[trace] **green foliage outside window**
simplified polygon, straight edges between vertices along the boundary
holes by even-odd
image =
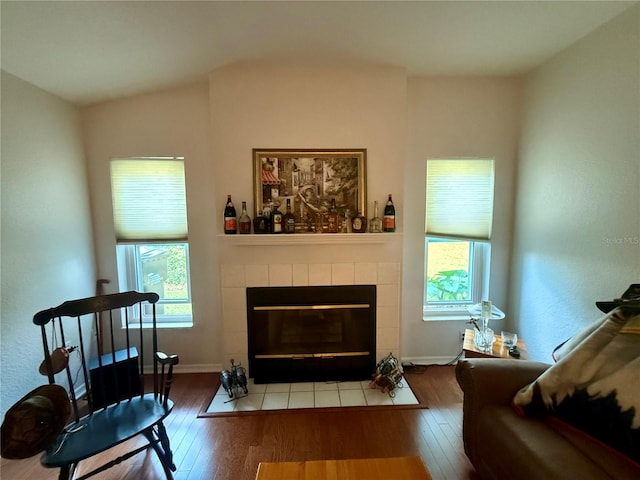
[[[187,284],[187,276],[185,252],[184,247],[180,246],[172,246],[168,249],[167,264],[167,274],[166,283],[172,285],[179,286],[183,286]]]
[[[468,273],[464,270],[449,270],[440,272],[428,278],[427,285],[427,301],[454,301],[459,300],[463,301],[469,299],[469,290]]]
[[[148,244],[140,246],[142,276],[144,280],[143,289],[147,291],[154,291],[160,295],[161,312],[165,315],[191,315],[191,305],[189,298],[187,259],[187,252],[184,244]],[[170,301],[179,301],[179,303],[174,303]]]

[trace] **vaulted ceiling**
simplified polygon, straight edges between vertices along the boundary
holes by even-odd
[[[71,102],[82,105],[204,80],[209,72],[219,67],[238,62],[259,61],[290,65],[387,65],[405,69],[408,75],[517,75],[531,70],[637,2],[608,1],[201,1],[1,1],[1,69]]]

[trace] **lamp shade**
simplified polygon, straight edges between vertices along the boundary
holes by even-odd
[[[482,303],[478,303],[468,308],[469,314],[474,318],[478,318],[482,316]],[[490,320],[497,320],[505,318],[505,314],[499,309],[494,305],[491,305],[491,315]]]

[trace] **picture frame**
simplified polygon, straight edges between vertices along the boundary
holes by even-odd
[[[328,213],[333,199],[335,199],[339,217],[343,217],[348,209],[351,216],[355,216],[359,213],[366,217],[366,149],[263,149],[255,148],[253,152],[254,192],[254,216],[263,211],[266,206],[271,207],[275,204],[284,215],[286,208],[286,199],[290,200],[292,212],[296,219],[296,232],[306,232],[317,231],[313,226]]]

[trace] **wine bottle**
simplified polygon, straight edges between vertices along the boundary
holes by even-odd
[[[271,233],[278,234],[282,233],[283,229],[283,217],[282,213],[278,210],[278,206],[279,205],[275,204],[271,213]]]
[[[384,210],[384,232],[394,232],[396,227],[395,222],[396,212],[395,214],[395,209],[392,198],[392,194],[389,194],[387,203]]]
[[[246,205],[246,201],[242,201],[242,211],[240,216],[238,219],[238,227],[240,234],[251,234],[251,226],[252,224],[251,219],[247,213]]]
[[[377,200],[374,203],[374,215],[370,222],[370,233],[382,233],[382,220],[379,216],[379,204]]]
[[[231,199],[231,195],[227,195],[227,200],[224,211],[224,234],[237,234],[237,226],[236,211]]]
[[[339,231],[338,215],[337,210],[335,198],[332,198],[329,212],[327,216],[328,232],[331,233],[338,233]]]
[[[282,218],[284,233],[290,234],[295,233],[296,221],[295,217],[291,210],[291,200],[287,197],[286,204],[286,211]]]

